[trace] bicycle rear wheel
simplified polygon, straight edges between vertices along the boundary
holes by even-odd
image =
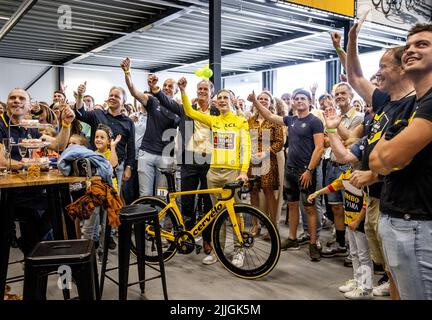
[[[254,207],[247,205],[240,204],[234,206],[237,217],[241,224],[240,229],[242,233],[244,244],[240,247],[235,235],[229,215],[226,209],[216,218],[212,231],[212,241],[215,253],[219,260],[227,270],[239,277],[246,279],[256,279],[264,276],[271,272],[276,265],[280,255],[280,239],[278,231],[266,215]],[[257,221],[261,227],[261,235],[254,235],[253,231]]]
[[[145,250],[144,254],[146,262],[150,264],[155,264],[159,263],[156,246],[156,242],[154,236],[147,233],[146,231],[145,240]],[[175,214],[169,209],[159,222],[160,223],[161,233],[169,233],[174,235],[174,233],[179,227],[179,222]],[[142,197],[134,201],[132,204],[144,204],[156,209],[159,213],[167,204],[167,203],[159,198],[155,197],[148,196],[146,197]],[[175,255],[176,251],[176,246],[173,241],[169,241],[162,236],[162,247],[164,260],[165,262],[171,259]],[[131,248],[131,252],[137,256],[137,251],[134,239]],[[148,226],[146,229],[152,231],[152,228]]]

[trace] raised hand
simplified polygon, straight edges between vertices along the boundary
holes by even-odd
[[[131,66],[131,61],[128,57],[124,59],[121,63],[121,67],[123,70],[124,71],[129,71]]]
[[[155,89],[157,86],[158,81],[158,77],[154,74],[149,74],[148,79],[147,78],[148,85],[151,90]]]
[[[311,85],[310,89],[312,94],[315,95],[316,92],[318,87],[318,83],[316,82],[315,82]]]
[[[255,93],[253,89],[252,93],[249,94],[247,98],[248,101],[253,103],[257,101],[257,98]]]
[[[341,35],[337,32],[333,32],[331,33],[331,37],[333,45],[334,49],[341,48]]]
[[[115,148],[116,146],[120,141],[122,137],[120,134],[118,135],[117,135],[115,139],[112,139],[111,144],[111,149]]]
[[[185,77],[183,77],[179,79],[177,84],[179,88],[182,93],[185,92],[186,87],[187,85],[187,81]]]
[[[77,90],[78,96],[83,96],[85,94],[86,90],[86,80],[84,83],[79,85]]]
[[[349,39],[353,40],[356,39],[360,30],[359,25],[360,24],[356,23],[350,28],[348,35]]]
[[[326,108],[326,110],[324,112],[324,116],[326,124],[326,128],[331,129],[336,129],[339,125],[341,123],[342,119],[337,113],[335,108]]]
[[[71,124],[75,118],[75,114],[69,106],[65,106],[62,110],[62,122],[63,122],[67,124]]]

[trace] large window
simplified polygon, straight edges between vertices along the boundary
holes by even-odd
[[[248,96],[254,89],[256,93],[261,92],[262,84],[262,72],[256,72],[254,73],[243,74],[241,75],[224,78],[224,88],[232,90],[235,94],[237,96],[246,100]]]
[[[310,90],[311,85],[316,82],[318,84],[317,95],[318,96],[326,91],[326,69],[325,62],[312,62],[314,63],[301,64],[277,69],[277,80],[275,86],[274,94],[279,97],[284,93],[292,93],[295,89],[302,88]]]

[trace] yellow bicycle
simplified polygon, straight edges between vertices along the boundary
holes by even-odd
[[[188,254],[195,250],[199,253],[201,246],[194,241],[214,220],[211,234],[214,253],[223,266],[236,276],[247,279],[255,279],[267,275],[277,264],[280,254],[280,237],[277,229],[266,215],[256,208],[246,204],[235,204],[234,197],[237,188],[242,192],[250,192],[250,190],[242,190],[243,182],[239,181],[227,184],[222,188],[176,192],[175,185],[174,170],[161,170],[162,174],[166,176],[168,184],[167,202],[157,197],[145,196],[136,200],[132,203],[148,205],[158,210],[164,254],[164,261],[168,261],[178,252],[182,254]],[[191,230],[186,231],[182,215],[177,205],[176,198],[182,195],[209,194],[220,194],[218,201],[209,212],[200,219]],[[154,232],[151,226],[146,226],[146,238],[145,259],[147,263],[157,263],[157,252],[155,247]],[[268,234],[265,240],[252,232],[258,223],[261,228],[261,234]],[[243,258],[243,263],[239,265],[239,263],[233,264],[232,259],[237,254],[241,254]]]

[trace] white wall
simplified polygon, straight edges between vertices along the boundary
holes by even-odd
[[[18,87],[23,88],[30,84],[46,67],[45,67],[48,63],[44,62],[29,60],[10,59],[6,58],[0,58],[0,101],[6,101],[9,92],[14,88]],[[28,91],[34,100],[52,102],[52,94],[57,88],[58,78],[57,69],[53,68],[34,84]]]

